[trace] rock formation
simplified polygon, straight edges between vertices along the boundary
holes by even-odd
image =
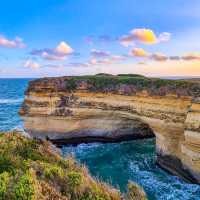
[[[185,179],[195,183],[200,183],[200,83],[191,81],[173,81],[157,79],[152,79],[136,75],[121,75],[115,76],[104,74],[94,76],[72,77],[47,78],[31,81],[27,90],[25,100],[20,111],[25,123],[25,129],[34,136],[39,137],[47,137],[52,140],[56,140],[61,142],[65,139],[73,142],[82,141],[84,137],[90,140],[111,141],[127,139],[142,138],[152,137],[152,130],[156,137],[156,141],[157,163],[163,168]]]

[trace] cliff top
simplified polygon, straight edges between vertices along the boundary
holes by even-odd
[[[138,92],[145,90],[151,95],[159,95],[163,96],[170,93],[175,94],[179,96],[189,96],[200,97],[200,82],[192,80],[171,80],[156,78],[149,78],[141,75],[133,74],[124,74],[114,75],[101,73],[96,75],[76,76],[70,76],[50,78],[43,78],[35,80],[30,82],[29,87],[27,91],[27,95],[30,92],[51,92],[68,91],[83,90],[87,90],[91,92],[108,92],[128,95],[132,95]]]

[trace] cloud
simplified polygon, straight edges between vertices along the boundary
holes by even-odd
[[[105,57],[103,58],[108,57],[110,56],[110,52],[106,51],[96,50],[97,49],[92,49],[91,51],[91,55],[94,57],[98,58],[102,58]]]
[[[136,42],[144,44],[156,44],[156,43],[169,41],[171,37],[171,34],[167,32],[163,32],[158,36],[157,37],[153,30],[149,29],[141,28],[143,29],[135,29],[131,30],[129,34],[127,35],[122,36],[119,40],[122,45],[127,47],[129,46],[133,46]]]
[[[101,60],[94,58],[93,58],[89,60],[88,64],[91,65],[103,65],[101,64],[105,65],[104,64],[108,65],[112,63],[112,60],[108,59],[99,59]]]
[[[0,36],[0,46],[8,48],[25,48],[26,46],[22,39],[18,37],[17,36],[14,40],[10,40],[5,37],[1,35]]]
[[[156,53],[155,53],[151,55],[151,59],[155,60],[156,61],[167,61],[168,59],[168,57],[166,55],[159,52],[158,52]]]
[[[75,62],[71,62],[73,63],[69,63],[64,66],[68,67],[89,67],[89,64],[87,63]]]
[[[160,34],[158,38],[158,41],[161,42],[166,42],[170,40],[171,38],[171,33],[165,32],[164,32]]]
[[[189,61],[194,60],[200,60],[200,53],[192,52],[193,53],[184,54],[186,55],[182,56],[182,59],[185,60]]]
[[[136,43],[134,43],[134,39],[132,35],[126,35],[122,36],[119,40],[121,45],[126,47],[131,46],[132,46]]]
[[[129,56],[142,57],[148,57],[149,55],[150,54],[143,49],[141,48],[135,48],[131,50],[129,54],[131,55]]]
[[[91,65],[95,65],[110,64],[114,63],[121,62],[121,61],[126,59],[126,57],[122,55],[112,55],[110,52],[106,51],[105,51],[93,49],[91,50],[91,54],[92,58],[89,60],[88,64]]]
[[[46,60],[52,60],[50,61],[61,60],[65,60],[67,56],[72,54],[74,51],[66,42],[62,41],[63,42],[60,42],[56,48],[51,49],[49,48],[41,49],[37,50],[39,49],[34,50],[30,53],[31,55],[38,56]]]
[[[110,59],[114,62],[117,61],[115,62],[119,61],[122,61],[126,59],[126,57],[122,55],[113,55],[109,57],[111,58]]]
[[[157,38],[155,34],[152,30],[148,29],[134,29],[130,32],[134,39],[135,40],[142,43],[147,44],[152,44],[157,43]]]
[[[56,46],[55,52],[59,54],[60,55],[68,55],[73,53],[74,51],[68,44],[63,41],[61,42],[60,43],[57,47]]]
[[[106,65],[104,64],[109,65],[114,63],[118,63],[126,59],[125,58],[124,56],[116,55],[111,55],[110,57],[101,59],[97,58],[91,58],[88,63],[89,66],[94,65]]]
[[[39,69],[41,67],[40,64],[31,60],[27,60],[26,62],[25,60],[24,67],[34,69]]]
[[[177,61],[175,60],[179,60],[182,59],[178,56],[170,56],[169,59],[172,60]]]

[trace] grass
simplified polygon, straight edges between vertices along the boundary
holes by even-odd
[[[135,92],[141,91],[144,90],[148,91],[150,94],[155,95],[165,95],[168,93],[173,93],[175,94],[185,96],[183,95],[199,96],[200,94],[200,84],[193,82],[185,80],[170,80],[155,78],[148,78],[140,75],[132,74],[120,74],[116,76],[105,74],[96,74],[98,75],[90,76],[78,76],[67,78],[65,81],[66,88],[64,89],[72,91],[77,89],[77,86],[80,81],[85,81],[88,85],[88,90],[90,91],[105,92],[110,92],[117,93],[120,89],[121,87],[126,86],[127,86]]]
[[[188,80],[171,80],[155,78],[149,78],[141,75],[135,74],[124,74],[114,75],[101,73],[96,75],[74,76],[63,77],[55,78],[44,78],[35,80],[30,82],[29,87],[26,93],[28,93],[32,91],[45,93],[44,92],[70,91],[75,91],[81,83],[85,84],[88,91],[95,92],[110,92],[114,93],[127,94],[131,95],[141,91],[145,90],[151,95],[165,95],[169,93],[172,94],[176,94],[179,96],[200,96],[200,86],[199,82],[192,81]],[[126,90],[123,93],[122,90]]]
[[[74,159],[70,157],[63,159],[60,155],[57,149],[48,142],[35,139],[27,138],[16,132],[5,133],[0,134],[0,200],[123,200],[142,200],[146,199],[145,193],[143,191],[140,187],[134,184],[134,187],[129,185],[127,194],[121,194],[119,190],[113,188],[109,185],[100,181],[97,179],[90,176],[86,167],[77,163]]]

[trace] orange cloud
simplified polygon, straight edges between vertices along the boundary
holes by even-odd
[[[150,54],[143,49],[141,48],[135,48],[131,50],[130,54],[131,56],[140,57],[148,57],[149,55]]]
[[[131,31],[131,33],[133,37],[136,40],[142,43],[147,44],[153,44],[157,43],[157,38],[153,31],[149,29],[135,29]]]
[[[153,30],[149,29],[141,28],[137,29],[134,29],[127,35],[122,36],[119,40],[122,45],[128,47],[126,46],[131,46],[135,44],[135,42],[137,42],[145,44],[156,44],[156,43],[169,41],[171,37],[171,34],[167,32],[164,32],[157,36],[156,35]]]

